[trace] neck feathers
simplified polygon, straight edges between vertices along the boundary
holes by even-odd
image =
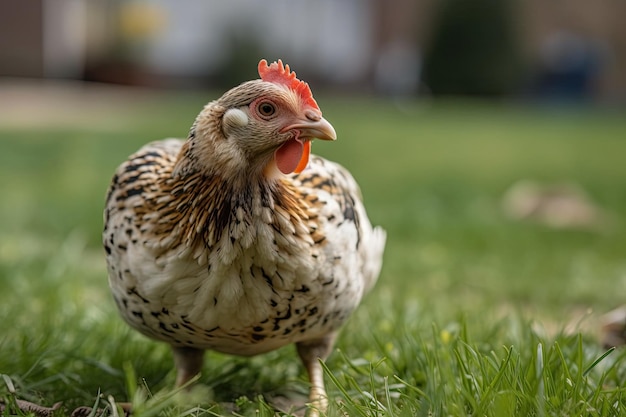
[[[309,209],[291,182],[285,179],[277,181],[264,180],[249,183],[244,186],[215,175],[210,177],[198,170],[193,171],[182,169],[183,165],[178,164],[173,174],[165,183],[165,192],[151,200],[144,214],[149,216],[154,213],[150,223],[153,227],[148,231],[157,237],[158,246],[163,250],[182,246],[193,252],[211,250],[221,243],[230,246],[237,244],[243,248],[250,247],[261,237],[270,242],[275,239],[266,236],[270,231],[290,236],[305,236],[310,233],[309,228],[305,225],[312,216]],[[194,257],[201,256],[196,253]]]

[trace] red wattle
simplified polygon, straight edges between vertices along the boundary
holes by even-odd
[[[302,158],[308,162],[308,154],[305,156],[305,146],[300,140],[294,139],[290,139],[281,146],[275,151],[275,160],[277,168],[284,174],[288,174],[297,170],[300,166]]]
[[[308,165],[311,148],[311,142],[312,141],[308,140],[304,142],[304,148],[301,159],[300,160],[298,165],[294,171],[295,173],[299,173],[303,171],[306,167]]]

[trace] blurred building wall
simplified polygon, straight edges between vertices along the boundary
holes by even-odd
[[[433,0],[396,0],[392,1],[382,0],[375,0],[372,6],[373,10],[371,23],[374,30],[374,37],[371,47],[373,69],[372,74],[374,86],[377,91],[385,94],[397,96],[408,96],[419,92],[422,65],[423,49],[428,42],[428,36],[432,28]]]
[[[113,0],[106,2],[88,2],[73,0],[0,0],[0,75],[45,77],[84,78],[106,81],[137,83],[167,82],[168,78],[210,78],[220,73],[239,70],[239,65],[248,71],[233,78],[254,76],[253,62],[260,57],[279,58],[305,69],[308,79],[356,88],[369,88],[373,85],[380,90],[391,94],[421,91],[420,78],[425,52],[429,47],[439,6],[444,2],[464,0],[287,0],[208,2],[204,0]],[[626,13],[626,2],[615,0],[518,0],[515,21],[529,77],[535,80],[537,89],[567,88],[569,83],[586,83],[594,98],[624,100],[626,96],[626,26],[622,21]]]
[[[519,41],[526,76],[523,87],[531,94],[558,94],[579,98],[584,94],[587,98],[622,102],[626,101],[626,25],[623,21],[626,16],[626,2],[611,0],[558,0],[554,1],[536,0],[517,0],[514,7],[515,13],[512,18]],[[374,0],[373,24],[376,29],[376,40],[373,44],[373,65],[383,71],[387,48],[391,44],[410,44],[417,62],[416,71],[421,71],[421,60],[430,47],[440,6],[446,3],[465,0]]]
[[[626,17],[626,2],[611,0],[569,0],[565,1],[525,0],[520,2],[522,14],[520,18],[526,55],[531,59],[537,69],[553,66],[556,71],[567,71],[567,66],[571,70],[576,66],[589,66],[588,71],[595,72],[590,82],[595,95],[606,100],[626,100],[626,25],[623,21]]]
[[[0,75],[39,77],[44,75],[43,62],[43,16],[41,0],[23,0],[19,1],[5,0],[0,0]]]
[[[146,45],[147,51],[145,58],[158,71],[182,75],[191,73],[200,74],[216,71],[236,54],[238,48],[251,48],[250,52],[265,53],[268,59],[282,58],[288,62],[298,62],[313,73],[330,81],[341,82],[362,78],[367,71],[369,60],[371,31],[369,0],[267,0],[262,2],[247,0],[231,0],[227,2],[211,2],[208,8],[206,0],[187,0],[183,3],[166,0],[154,0],[151,5],[158,4],[166,14],[167,20],[157,35]]]

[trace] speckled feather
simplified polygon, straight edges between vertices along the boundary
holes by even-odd
[[[196,352],[211,349],[231,354],[255,355],[295,342],[312,381],[311,399],[323,408],[325,395],[318,358],[329,354],[334,336],[379,276],[386,232],[369,224],[358,186],[352,176],[342,166],[313,155],[305,171],[282,176],[274,167],[275,149],[290,141],[305,140],[303,132],[316,133],[334,140],[334,132],[311,97],[278,83],[255,80],[234,88],[204,108],[193,125],[186,141],[168,139],[147,144],[117,169],[106,197],[103,239],[112,294],[125,321],[147,336],[172,344],[179,373],[178,383],[184,383],[201,365]],[[259,113],[260,105],[271,102],[278,121]],[[289,73],[289,82],[294,83],[295,73]],[[275,63],[264,71],[275,70]]]
[[[338,165],[319,157],[313,157],[308,168],[302,174],[294,174],[274,183],[257,184],[238,193],[228,190],[219,178],[207,178],[197,173],[181,178],[172,175],[182,142],[171,139],[146,145],[117,170],[107,197],[104,238],[111,287],[120,310],[128,323],[146,335],[177,345],[193,346],[244,355],[260,353],[297,341],[315,337],[338,328],[358,304],[365,290],[372,286],[379,272],[384,235],[380,229],[372,230],[366,217],[357,185],[350,174]]]

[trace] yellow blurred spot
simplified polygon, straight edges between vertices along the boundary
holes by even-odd
[[[441,340],[444,344],[448,344],[451,340],[452,339],[452,335],[449,331],[445,330],[443,330],[440,332],[440,336]]]
[[[133,39],[140,38],[145,38],[153,35],[163,29],[167,23],[167,19],[166,12],[159,6],[145,2],[132,2],[132,3],[121,4],[119,17],[120,21],[120,30],[123,36]]]
[[[369,350],[363,353],[363,357],[366,361],[370,362],[374,362],[379,359],[378,353],[377,351]]]
[[[385,350],[388,352],[392,352],[394,349],[394,347],[392,343],[391,342],[387,342],[385,345]]]

